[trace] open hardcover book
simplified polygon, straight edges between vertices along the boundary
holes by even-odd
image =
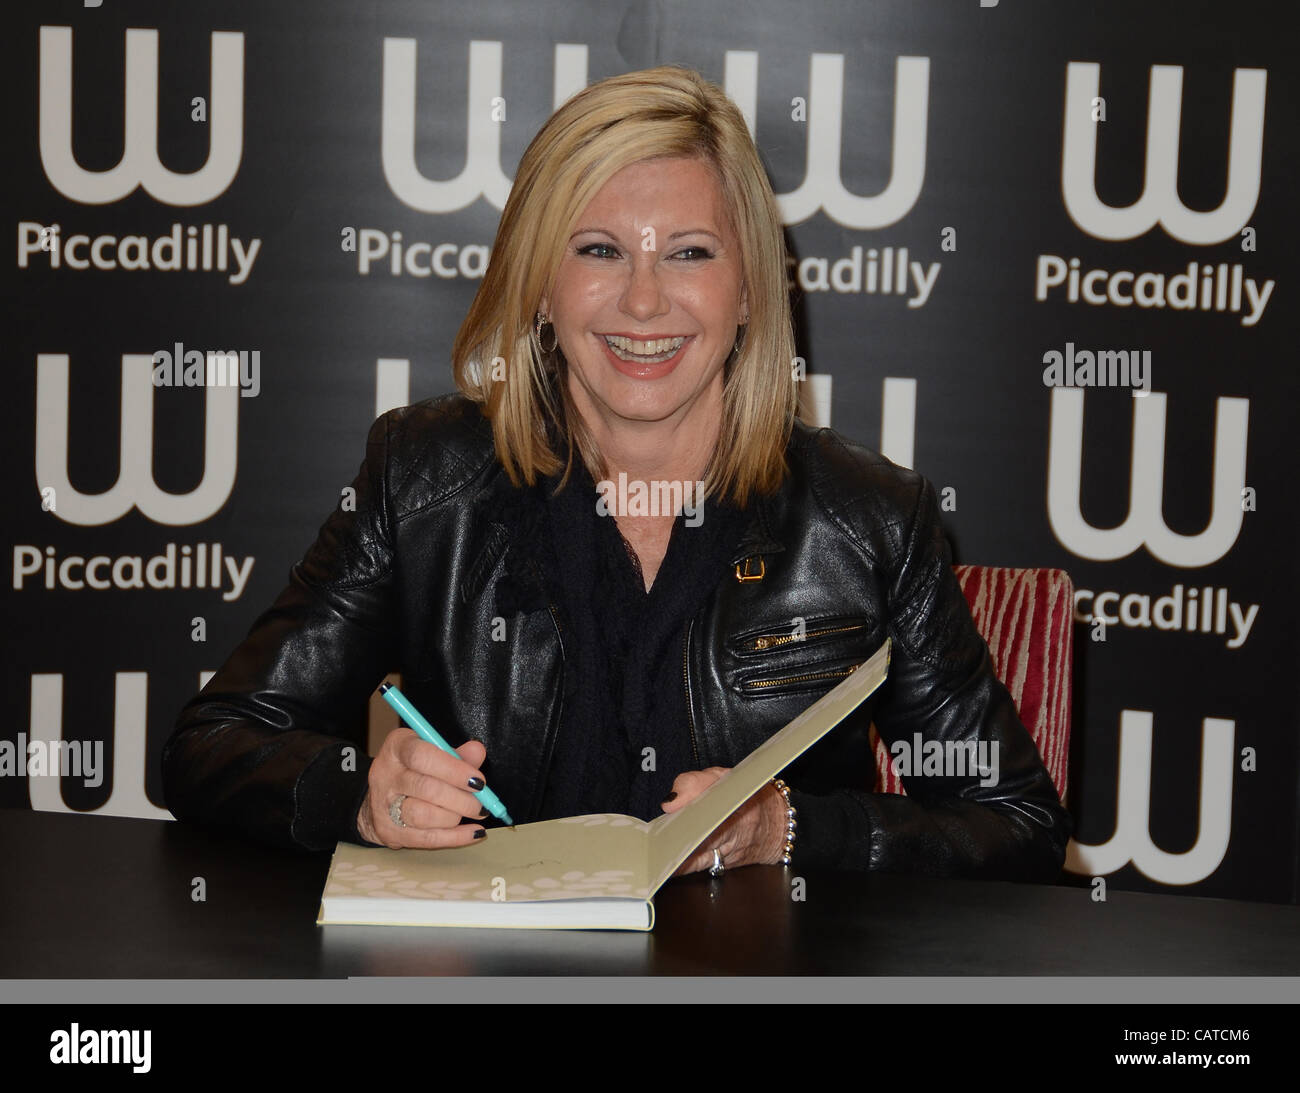
[[[621,815],[578,816],[489,830],[487,838],[468,846],[437,850],[372,848],[341,842],[336,847],[324,889],[317,924],[351,924],[650,930],[654,923],[653,895],[710,834],[758,790],[838,724],[879,687],[888,673],[889,641],[867,661],[758,748],[683,809],[648,822]]]

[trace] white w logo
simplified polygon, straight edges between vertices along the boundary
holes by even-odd
[[[112,790],[104,804],[90,811],[94,814],[173,821],[170,810],[153,805],[146,793],[148,762],[147,748],[148,672],[118,670],[115,674],[112,735],[106,741],[113,753]],[[58,745],[64,741],[63,722],[64,673],[40,673],[31,675],[30,716],[27,740],[44,744],[44,752],[56,754]],[[75,812],[64,802],[61,778],[29,775],[26,782],[32,810],[66,813]],[[203,689],[215,673],[210,669],[198,672],[198,689]],[[388,680],[400,684],[400,676],[390,675]],[[74,686],[85,686],[75,681]]]
[[[146,795],[147,749],[146,717],[148,675],[144,672],[116,672],[112,743],[113,759],[112,791],[107,801],[92,812],[103,815],[169,820],[175,819],[170,812],[153,804]],[[30,739],[51,746],[63,739],[63,673],[40,673],[31,676]],[[31,807],[38,811],[72,812],[63,799],[60,778],[29,777],[27,781]],[[200,690],[212,673],[200,674]]]
[[[1209,524],[1199,535],[1184,535],[1171,531],[1163,519],[1166,395],[1153,392],[1134,400],[1129,513],[1122,525],[1104,530],[1092,526],[1082,517],[1081,504],[1084,391],[1057,387],[1052,392],[1049,450],[1048,512],[1052,529],[1059,541],[1076,555],[1100,561],[1120,560],[1145,543],[1153,556],[1170,565],[1185,567],[1205,566],[1224,556],[1235,542],[1242,524],[1242,490],[1245,484],[1249,399],[1217,398],[1212,506]]]
[[[841,146],[843,126],[843,56],[836,54],[813,54],[810,69],[806,178],[797,190],[777,197],[785,223],[800,223],[822,210],[839,223],[855,229],[880,228],[896,222],[909,212],[920,194],[925,175],[929,68],[928,57],[899,57],[896,63],[891,178],[883,192],[869,196],[851,194],[841,179]],[[413,39],[385,38],[384,47],[381,137],[381,157],[385,177],[393,193],[408,206],[430,213],[450,213],[469,206],[481,196],[497,208],[503,208],[512,185],[500,166],[500,124],[492,119],[492,104],[502,93],[502,43],[476,40],[470,43],[465,166],[455,178],[434,181],[423,176],[415,161],[416,115],[416,43]],[[757,53],[731,50],[726,55],[725,87],[754,131],[757,95]],[[556,108],[587,84],[587,48],[580,45],[555,45],[553,103]]]
[[[1219,208],[1204,212],[1189,210],[1178,196],[1178,157],[1181,126],[1182,66],[1152,65],[1149,96],[1144,190],[1138,201],[1124,208],[1101,203],[1095,191],[1097,124],[1092,118],[1092,100],[1099,95],[1099,64],[1070,62],[1067,70],[1062,171],[1062,187],[1066,209],[1079,228],[1098,238],[1115,241],[1135,238],[1159,223],[1175,238],[1187,244],[1206,245],[1222,242],[1236,235],[1248,222],[1257,203],[1260,187],[1264,114],[1267,70],[1261,69],[1235,69],[1226,193]]]
[[[211,35],[211,90],[208,107],[210,145],[205,165],[193,173],[176,173],[163,166],[158,157],[158,31],[150,29],[127,29],[126,36],[123,155],[116,167],[102,171],[87,171],[78,164],[72,148],[72,28],[42,25],[40,32],[39,148],[43,167],[52,185],[68,199],[97,206],[122,199],[140,186],[156,200],[175,206],[194,206],[213,200],[228,188],[238,170],[242,155],[243,80],[243,33],[214,31]]]
[[[135,505],[146,518],[167,526],[193,525],[215,514],[229,497],[236,478],[239,390],[238,386],[206,386],[204,478],[187,494],[166,493],[157,486],[153,476],[153,357],[130,353],[122,356],[119,477],[111,489],[98,494],[79,493],[68,481],[69,360],[67,354],[39,354],[38,359],[37,394],[36,471],[39,488],[55,488],[54,514],[66,522],[83,526],[100,526],[122,517]]]
[[[1147,878],[1166,885],[1189,885],[1207,878],[1218,868],[1228,848],[1231,831],[1235,721],[1204,717],[1199,796],[1199,824],[1196,844],[1184,853],[1171,853],[1156,846],[1150,837],[1150,804],[1152,740],[1152,713],[1125,709],[1121,714],[1116,822],[1112,837],[1102,844],[1086,844],[1070,841],[1065,868],[1078,875],[1095,876],[1113,873],[1131,861]]]
[[[430,180],[423,175],[415,162],[416,112],[416,40],[403,38],[384,38],[381,120],[381,157],[385,177],[393,193],[407,205],[427,213],[450,213],[469,206],[482,196],[499,209],[504,207],[512,183],[500,169],[500,123],[493,119],[493,102],[502,96],[502,43],[472,40],[469,52],[469,87],[466,124],[467,140],[465,165],[457,177],[446,180]],[[578,45],[555,45],[554,56],[553,104],[557,107],[587,84],[587,47]]]
[[[891,176],[884,191],[870,197],[849,193],[841,178],[843,115],[844,56],[813,53],[810,64],[805,178],[797,190],[777,196],[784,224],[798,224],[823,209],[834,221],[854,229],[880,229],[900,220],[915,206],[924,182],[927,146],[929,59],[925,57],[896,58]],[[755,131],[757,92],[757,53],[746,51],[728,51],[726,58],[725,90],[745,115],[752,135]]]

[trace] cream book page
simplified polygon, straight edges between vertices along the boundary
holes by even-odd
[[[434,850],[372,848],[339,842],[323,896],[486,902],[527,902],[578,899],[649,899],[687,857],[757,790],[839,723],[879,686],[887,674],[890,647],[887,641],[868,661],[754,751],[685,808],[647,823],[625,815],[585,815],[492,829],[484,840],[462,847]]]
[[[597,898],[649,898],[647,838],[651,825],[630,817],[618,815],[591,815],[492,829],[487,838],[468,846],[436,850],[371,848],[339,842],[323,895],[493,902],[512,902]]]
[[[870,659],[859,666],[850,676],[773,735],[681,811],[659,817],[651,823],[648,869],[652,890],[657,890],[706,838],[759,789],[837,725],[882,684],[888,672],[890,645],[888,639]]]

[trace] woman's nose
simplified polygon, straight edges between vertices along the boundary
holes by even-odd
[[[631,263],[631,273],[621,301],[622,311],[641,320],[653,317],[668,310],[668,302],[657,271],[656,255],[652,253],[640,253]]]

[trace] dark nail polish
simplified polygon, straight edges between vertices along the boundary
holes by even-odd
[[[480,839],[486,837],[486,831],[483,829],[477,829],[473,834],[473,839]]]
[[[677,796],[676,790],[668,794],[663,803],[668,803],[674,800]]]
[[[468,784],[471,789],[475,791],[480,791],[485,788],[485,782],[481,778],[475,777],[468,780]]]
[[[478,818],[481,819],[486,819],[490,816],[488,810],[484,809],[481,812]]]

